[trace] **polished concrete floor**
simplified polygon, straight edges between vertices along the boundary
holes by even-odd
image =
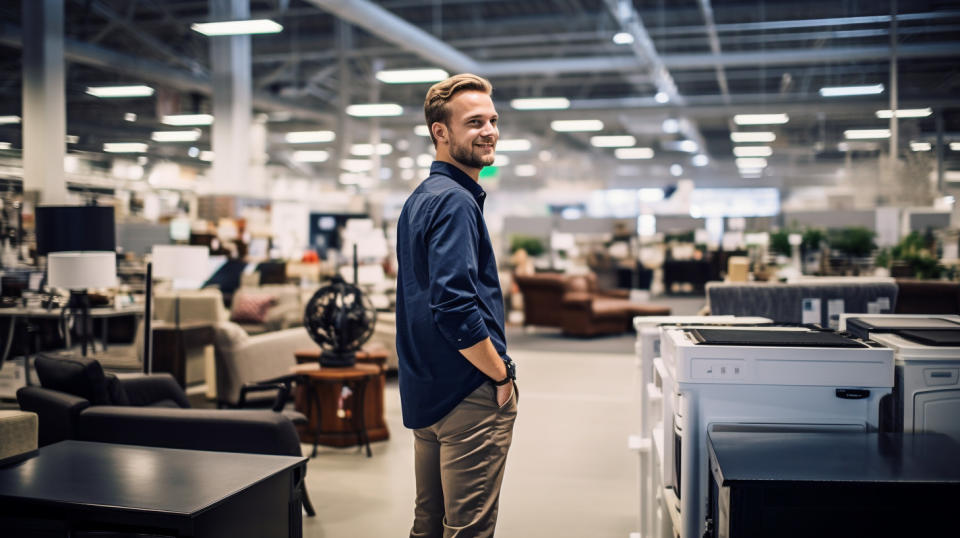
[[[518,366],[519,410],[502,490],[497,536],[514,537],[626,538],[636,527],[637,497],[636,485],[637,457],[627,449],[627,437],[638,427],[638,379],[631,339],[624,339],[623,353],[543,352],[525,348],[511,351]],[[413,444],[411,432],[402,426],[397,382],[387,384],[386,410],[391,436],[390,440],[373,444],[373,457],[368,459],[354,449],[324,449],[308,464],[307,485],[318,514],[315,518],[305,518],[304,536],[318,538],[374,538],[405,535],[411,524],[414,499]]]
[[[639,376],[633,348],[634,335],[593,339],[568,339],[551,330],[508,330],[508,350],[518,364],[519,410],[502,490],[497,536],[508,538],[626,538],[638,528],[637,455],[628,449],[627,439],[639,426],[638,396]],[[373,444],[373,458],[367,458],[355,449],[322,449],[308,464],[307,486],[318,516],[304,519],[304,536],[312,538],[373,538],[406,536],[411,525],[414,501],[413,441],[411,432],[402,426],[398,385],[392,379],[386,389],[386,412],[391,439]],[[703,304],[703,297],[661,299],[679,315],[694,314]]]

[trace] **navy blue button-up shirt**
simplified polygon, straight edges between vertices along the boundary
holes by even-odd
[[[427,427],[438,421],[489,378],[469,362],[458,350],[468,348],[489,337],[498,353],[506,357],[503,301],[494,254],[482,213],[485,192],[479,184],[452,164],[436,161],[432,164],[430,176],[419,185],[405,203],[398,222],[397,249],[398,264],[396,338],[399,367],[399,381],[404,425],[409,428]]]

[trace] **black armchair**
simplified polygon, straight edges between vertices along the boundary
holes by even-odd
[[[18,389],[17,398],[22,410],[36,412],[39,416],[39,442],[41,446],[68,439],[172,448],[296,456],[302,456],[298,434],[291,420],[283,414],[265,410],[238,410],[192,409],[182,389],[170,374],[140,375],[120,378],[103,372],[101,365],[95,360],[77,357],[66,358],[39,356],[34,363],[41,386],[29,386]],[[305,509],[311,517],[315,513],[305,490],[302,486],[301,495]]]

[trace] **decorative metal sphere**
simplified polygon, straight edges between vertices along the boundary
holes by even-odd
[[[355,362],[355,354],[373,334],[376,318],[376,311],[366,294],[358,287],[345,281],[337,275],[329,284],[322,287],[308,301],[304,314],[303,323],[310,336],[323,350],[320,361],[322,366],[352,366]]]

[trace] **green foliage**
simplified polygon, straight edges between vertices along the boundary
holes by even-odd
[[[874,264],[879,267],[889,268],[891,263],[891,253],[889,249],[884,248],[879,250],[875,257]]]
[[[532,236],[518,235],[512,235],[510,239],[510,252],[513,253],[520,249],[524,249],[529,256],[536,257],[544,253],[545,249],[543,243],[540,238]]]
[[[821,249],[821,243],[826,242],[827,236],[823,230],[815,228],[809,228],[802,233],[802,240],[801,249],[806,252],[817,251]]]
[[[779,230],[770,233],[769,250],[774,253],[785,256],[790,256],[792,253],[788,238],[790,233],[788,230]]]
[[[852,257],[864,257],[869,256],[876,247],[874,240],[875,233],[867,228],[859,227],[850,227],[831,231],[829,238],[829,243],[832,248]]]
[[[944,268],[932,253],[931,238],[922,236],[917,232],[913,232],[900,240],[898,244],[891,249],[891,255],[893,259],[905,262],[912,268],[916,278],[927,279],[939,278],[943,274]]]

